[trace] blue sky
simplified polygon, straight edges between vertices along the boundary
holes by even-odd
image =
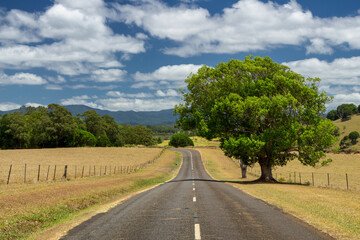
[[[256,56],[270,56],[274,61],[287,65],[293,70],[306,76],[321,78],[320,90],[334,96],[334,101],[328,105],[329,110],[342,103],[360,104],[360,0],[305,0],[299,1],[276,0],[272,1],[258,0],[221,1],[215,0],[170,0],[166,1],[152,0],[35,0],[1,0],[0,5],[0,110],[10,110],[22,105],[35,106],[57,103],[62,105],[83,104],[91,107],[116,111],[120,110],[153,111],[171,108],[181,100],[177,89],[185,87],[184,78],[203,65],[214,66],[220,62],[225,62],[231,59],[242,59],[250,54]]]

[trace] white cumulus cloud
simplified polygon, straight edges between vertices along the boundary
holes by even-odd
[[[127,73],[125,70],[115,69],[99,69],[92,72],[92,80],[98,82],[119,82],[124,81],[124,79]]]
[[[332,102],[328,104],[328,107],[333,108],[343,103],[353,103],[357,105],[360,104],[360,57],[352,57],[350,58],[342,58],[334,59],[332,62],[321,60],[314,58],[283,63],[283,64],[288,66],[294,71],[301,74],[306,77],[317,77],[321,79],[319,91],[326,91],[330,95],[335,96]]]
[[[141,27],[154,36],[161,39],[169,39],[175,41],[179,46],[165,49],[165,53],[185,57],[205,53],[230,53],[269,49],[289,45],[299,46],[311,43],[306,47],[308,53],[332,54],[334,46],[339,46],[346,44],[352,49],[360,49],[360,16],[322,18],[314,16],[310,11],[303,9],[301,5],[294,0],[282,5],[269,1],[265,2],[258,0],[240,0],[228,8],[223,9],[221,14],[211,15],[207,9],[187,5],[169,6],[163,2],[156,0],[142,0],[132,4],[114,4],[119,14],[118,20]]]
[[[0,85],[40,85],[45,84],[48,82],[41,77],[34,74],[28,73],[17,73],[13,75],[8,75],[4,73],[0,73]]]
[[[45,11],[34,14],[18,10],[4,11],[0,12],[0,68],[7,69],[28,69],[38,67],[54,71],[63,75],[70,75],[89,74],[96,69],[100,67],[111,68],[120,67],[123,65],[117,60],[116,53],[133,54],[144,52],[144,36],[136,37],[114,33],[108,24],[109,13],[110,11],[102,0],[79,0],[75,1],[63,0],[56,0],[53,5],[46,9]]]
[[[110,97],[122,98],[120,97],[137,98],[149,98],[153,97],[153,95],[149,93],[142,93],[144,92],[138,93],[125,93],[118,91],[110,91],[105,94]]]
[[[185,86],[184,80],[192,73],[196,73],[199,68],[204,65],[184,64],[180,65],[173,65],[163,66],[157,69],[153,72],[147,73],[136,72],[133,77],[138,83],[133,84],[132,87],[135,88],[148,87],[152,89],[157,88],[176,88]]]
[[[176,90],[172,89],[169,89],[165,91],[159,90],[156,91],[156,96],[161,97],[175,97],[179,96],[179,94]]]

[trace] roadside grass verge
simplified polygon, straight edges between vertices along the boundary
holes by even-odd
[[[149,166],[145,170],[140,170],[135,173],[91,178],[60,182],[34,184],[22,184],[6,186],[0,188],[0,239],[25,239],[29,237],[36,239],[36,235],[45,230],[59,223],[65,222],[75,217],[80,213],[130,193],[135,192],[166,181],[173,177],[180,165],[181,159],[180,155],[167,149],[158,160],[154,164]]]
[[[259,183],[253,184],[245,183],[245,182],[256,178],[248,174],[248,179],[241,179],[241,171],[230,159],[223,155],[219,149],[203,149],[198,149],[201,153],[203,162],[206,169],[216,180],[227,181],[233,186],[255,197],[263,200],[282,209],[282,210],[295,216],[320,230],[329,234],[337,239],[360,239],[360,193],[355,191],[313,187],[296,184],[263,184]]]

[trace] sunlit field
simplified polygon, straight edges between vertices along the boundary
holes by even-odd
[[[65,166],[67,164],[67,176],[72,178],[79,177],[117,173],[121,171],[126,171],[131,167],[136,167],[154,159],[163,150],[160,148],[118,148],[114,147],[108,148],[68,148],[46,149],[34,149],[12,150],[0,150],[0,183],[7,183],[10,167],[12,164],[10,183],[27,182],[36,182],[39,176],[39,181],[58,179],[63,177]],[[25,174],[25,166],[26,168],[26,177]]]

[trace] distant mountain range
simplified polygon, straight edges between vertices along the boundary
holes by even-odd
[[[115,111],[102,110],[93,108],[83,105],[69,105],[65,107],[75,116],[89,110],[95,110],[98,114],[102,116],[104,115],[108,115],[114,118],[117,123],[121,124],[125,124],[138,125],[138,124],[145,125],[164,125],[175,124],[176,117],[173,114],[173,109],[157,111],[146,111],[142,112],[128,111],[119,111],[113,112]],[[0,111],[0,114],[10,113],[16,110],[12,110],[10,111]]]

